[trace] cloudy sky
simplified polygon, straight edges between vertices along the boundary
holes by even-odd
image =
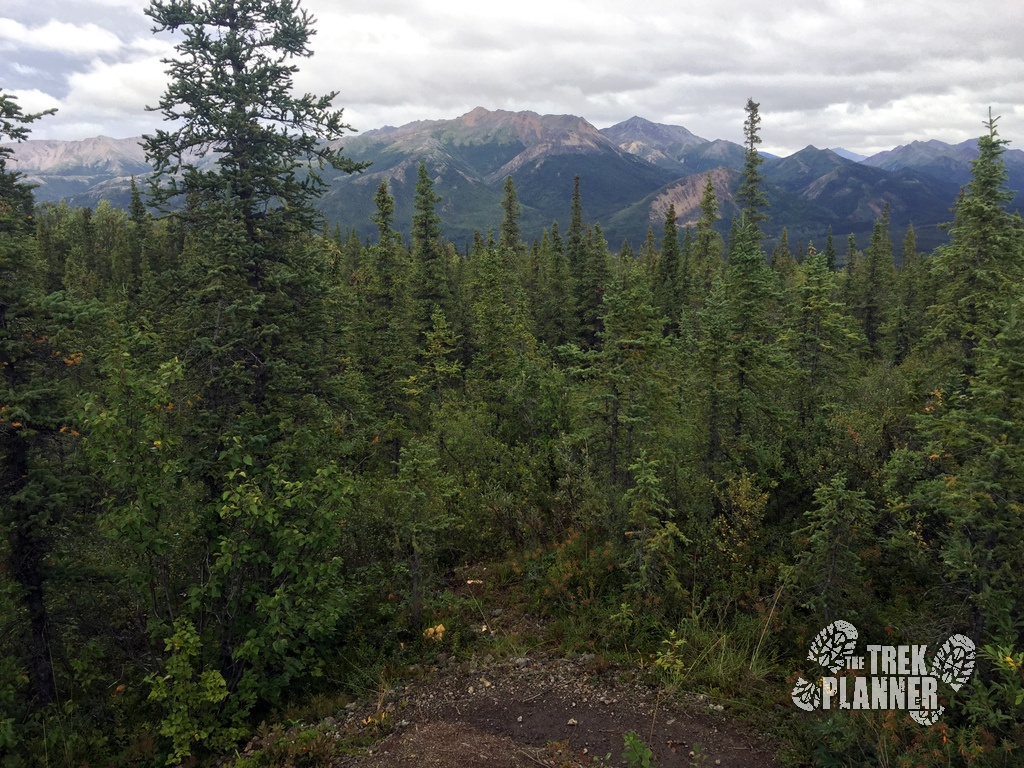
[[[636,114],[658,122],[683,125],[702,137],[742,140],[743,106],[749,96],[761,103],[763,150],[784,155],[806,146],[841,147],[867,154],[922,138],[957,142],[980,135],[989,106],[1001,117],[1000,134],[1024,150],[1024,4],[1018,0],[907,0],[887,4],[868,0],[648,0],[628,10],[624,0],[518,0],[500,3],[465,0],[303,0],[318,19],[313,58],[299,62],[298,88],[316,93],[336,90],[348,123],[361,130],[425,119],[453,118],[476,107],[576,114],[603,128]],[[121,138],[152,132],[160,116],[143,108],[157,102],[167,79],[159,59],[174,55],[172,38],[152,33],[145,0],[3,0],[0,4],[0,89],[16,94],[26,109],[60,108],[59,114],[34,125],[33,138],[79,139],[101,134]]]

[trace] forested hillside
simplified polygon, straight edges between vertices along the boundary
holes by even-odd
[[[443,234],[462,251],[472,243],[474,233],[498,227],[503,183],[513,178],[521,206],[520,227],[527,242],[540,237],[555,219],[564,223],[569,217],[569,189],[578,174],[587,192],[589,221],[601,224],[614,251],[627,241],[636,250],[651,227],[658,231],[670,202],[675,206],[679,228],[692,227],[699,217],[699,198],[708,172],[712,172],[721,211],[720,234],[727,235],[730,220],[741,211],[732,203],[745,157],[742,145],[723,140],[707,141],[678,126],[654,124],[638,116],[600,131],[581,117],[477,108],[451,120],[421,120],[401,126],[370,130],[338,140],[350,158],[372,164],[361,175],[325,172],[326,189],[317,206],[329,229],[373,238],[374,193],[383,180],[396,198],[396,229],[407,243],[411,234],[412,200],[419,163],[425,161],[442,203]],[[855,162],[836,151],[809,146],[786,157],[765,157],[764,184],[773,212],[764,234],[773,248],[785,227],[794,247],[824,242],[829,226],[844,237],[853,234],[861,248],[869,242],[874,221],[888,203],[893,226],[901,231],[913,223],[921,249],[929,251],[948,241],[941,224],[949,219],[951,202],[970,175],[970,162],[979,154],[976,138],[955,146],[938,141],[917,142]],[[151,172],[139,139],[97,138],[80,141],[30,141],[13,145],[12,166],[36,187],[36,202],[63,202],[76,207],[95,207],[103,201],[128,209],[133,178],[140,182]],[[1012,148],[1003,155],[1012,189],[1024,187],[1024,152]],[[1024,207],[1024,198],[1016,197],[1008,206],[1011,211]],[[207,166],[215,161],[208,156],[190,159]]]
[[[747,102],[746,137],[727,238],[713,172],[702,181],[696,223],[681,230],[670,198],[661,225],[640,248],[612,248],[589,214],[585,184],[546,190],[565,199],[567,218],[526,241],[516,184],[507,176],[495,218],[501,226],[460,249],[442,236],[442,208],[428,164],[417,163],[415,186],[376,186],[371,238],[324,233],[317,208],[321,167],[351,173],[363,167],[342,153],[348,128],[327,97],[291,96],[289,58],[308,55],[309,17],[285,3],[249,2],[219,16],[200,3],[166,0],[147,9],[159,31],[216,31],[181,37],[160,111],[181,120],[147,138],[145,151],[156,172],[152,209],[133,188],[130,208],[39,205],[0,149],[0,748],[8,765],[203,765],[247,740],[262,721],[294,702],[365,689],[367,671],[435,652],[440,623],[455,654],[480,639],[446,585],[455,567],[485,563],[543,620],[559,626],[562,652],[589,650],[625,664],[645,663],[663,684],[720,696],[739,709],[755,709],[786,732],[794,765],[1010,766],[1024,761],[1024,554],[1020,529],[1024,484],[1024,223],[1008,211],[1004,144],[990,115],[967,183],[950,204],[949,245],[919,252],[912,227],[896,231],[883,207],[865,249],[841,236],[798,250],[786,232],[767,250],[768,205],[757,102]],[[789,699],[794,680],[822,675],[805,653],[818,630],[838,618],[854,623],[868,643],[939,645],[961,632],[979,648],[974,676],[962,690],[941,689],[942,721],[924,728],[902,711],[802,712]],[[0,92],[2,138],[22,141],[35,119]],[[214,63],[227,61],[246,76],[206,77]],[[202,146],[218,148],[216,165],[190,161]],[[402,206],[411,206],[408,242],[397,234]]]

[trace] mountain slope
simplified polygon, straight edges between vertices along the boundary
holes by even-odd
[[[660,124],[636,117],[600,131],[582,117],[492,110],[479,107],[455,119],[421,121],[349,135],[339,143],[346,155],[373,163],[364,174],[325,173],[330,185],[320,203],[327,220],[363,237],[375,235],[373,195],[381,181],[388,181],[396,200],[396,224],[408,237],[417,168],[425,160],[442,200],[439,210],[447,237],[463,246],[478,232],[497,231],[501,221],[502,186],[508,175],[515,181],[522,212],[521,229],[530,240],[556,220],[567,227],[574,176],[579,175],[586,221],[600,222],[613,248],[627,238],[638,246],[650,225],[659,231],[669,202],[675,205],[681,227],[696,220],[695,209],[709,171],[718,192],[724,232],[738,209],[731,201],[744,162],[743,146],[724,140],[708,141],[679,126]],[[890,206],[894,235],[912,221],[924,250],[945,240],[937,225],[948,220],[959,187],[970,178],[970,160],[977,155],[976,140],[954,145],[920,141],[856,162],[835,151],[810,146],[786,158],[764,157],[765,190],[771,202],[765,233],[775,238],[785,225],[793,243],[812,238],[818,244],[831,224],[835,235],[855,234],[863,245],[885,204]],[[126,206],[132,176],[144,177],[150,172],[138,139],[96,138],[78,142],[32,141],[14,145],[15,167],[36,184],[38,201],[66,199],[73,205],[94,206],[102,199]],[[1004,155],[1012,188],[1024,189],[1024,152],[1012,149]]]
[[[968,183],[971,175],[971,163],[978,155],[977,138],[953,145],[937,140],[918,141],[876,154],[863,161],[864,165],[892,172],[906,170],[958,187]],[[1013,205],[1024,205],[1024,198],[1020,194],[1024,189],[1024,151],[1017,149],[1008,149],[1002,156],[1009,178],[1008,182],[1010,189],[1017,191],[1018,195]]]
[[[831,225],[836,234],[855,234],[860,241],[868,236],[875,220],[888,204],[894,233],[913,223],[921,248],[930,249],[946,238],[937,225],[949,219],[949,209],[956,197],[957,186],[908,169],[889,171],[849,160],[830,150],[820,150],[810,146],[786,158],[766,162],[764,168],[766,182],[786,194],[768,192],[774,203],[770,212],[774,220],[789,227],[791,236],[808,237],[820,243],[824,228]]]
[[[100,136],[80,141],[34,140],[15,145],[16,169],[25,174],[84,176],[120,176],[149,173],[149,168],[139,138],[117,139]]]
[[[635,116],[625,121],[599,131],[622,150],[641,158],[655,165],[674,171],[682,171],[685,164],[686,151],[696,146],[708,143],[706,139],[699,137],[682,127],[655,123],[640,117]]]
[[[371,132],[345,140],[344,152],[354,159],[372,161],[371,169],[358,176],[337,176],[322,205],[326,215],[361,233],[372,234],[368,216],[372,211],[372,194],[382,179],[390,182],[398,204],[397,219],[401,225],[411,218],[411,196],[417,164],[426,160],[442,202],[440,212],[449,237],[463,244],[472,238],[473,232],[500,226],[500,197],[505,178],[512,175],[523,212],[522,228],[531,237],[555,219],[567,224],[574,175],[580,175],[584,208],[590,220],[606,218],[666,183],[676,175],[623,151],[586,120],[572,115],[549,115],[478,108],[456,119],[420,122]]]

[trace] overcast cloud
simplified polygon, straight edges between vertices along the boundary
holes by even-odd
[[[317,93],[335,90],[348,122],[361,130],[425,119],[453,118],[476,107],[577,114],[601,128],[637,115],[659,122],[681,125],[706,138],[742,139],[743,106],[749,96],[761,103],[763,150],[785,155],[806,146],[841,147],[868,154],[921,138],[957,142],[980,135],[989,106],[1000,116],[1000,134],[1024,150],[1024,3],[1001,0],[906,0],[894,5],[856,0],[697,1],[650,0],[630,11],[622,0],[525,0],[497,4],[443,0],[304,0],[318,20],[313,59],[299,61],[298,88]],[[59,107],[59,114],[34,125],[33,138],[79,139],[102,134],[121,138],[154,131],[160,116],[143,108],[156,104],[167,80],[160,59],[174,54],[171,36],[152,34],[144,0],[5,0],[0,7],[0,88],[17,95],[27,110]]]

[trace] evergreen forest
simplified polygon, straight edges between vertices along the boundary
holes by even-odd
[[[841,234],[795,253],[772,225],[761,185],[759,104],[747,101],[741,213],[725,238],[710,176],[695,227],[677,229],[674,210],[643,244],[611,244],[586,215],[586,177],[558,193],[571,201],[571,217],[524,243],[514,182],[509,178],[492,228],[461,249],[446,241],[430,167],[420,164],[410,240],[396,233],[395,200],[386,182],[375,192],[375,238],[333,232],[316,209],[323,169],[363,170],[335,147],[349,129],[327,96],[292,94],[293,60],[307,56],[314,20],[292,0],[153,0],[146,11],[158,31],[179,33],[159,111],[165,127],[145,139],[155,176],[138,180],[129,209],[38,204],[0,146],[0,757],[9,766],[204,765],[230,755],[265,723],[317,702],[374,695],[381,680],[436,651],[435,626],[451,653],[511,652],[483,630],[474,603],[451,589],[467,566],[486,565],[492,587],[539,618],[556,652],[597,654],[617,665],[641,665],[653,684],[706,693],[781,741],[781,758],[794,765],[1024,766],[1024,223],[1011,212],[996,116],[984,121],[971,180],[951,203],[948,244],[919,253],[912,228],[895,233],[883,208],[865,250]],[[862,643],[939,645],[958,632],[978,647],[973,677],[960,691],[940,687],[941,721],[924,728],[902,711],[800,711],[789,696],[796,680],[823,674],[805,655],[816,633],[837,619],[857,626]],[[0,139],[23,141],[37,119],[0,90]],[[192,165],[197,153],[213,151],[216,165]]]

